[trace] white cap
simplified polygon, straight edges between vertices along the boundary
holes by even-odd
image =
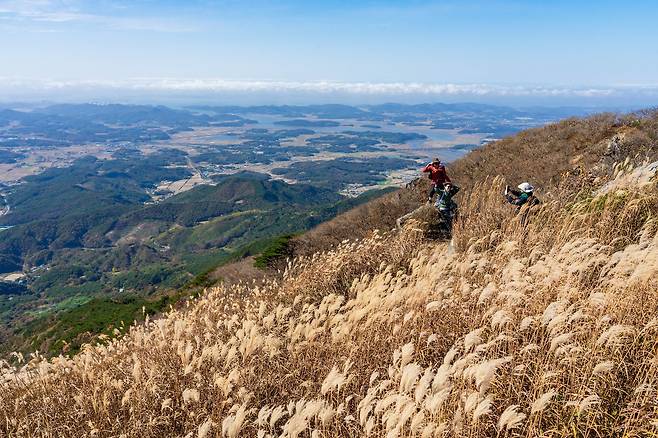
[[[519,183],[518,187],[520,190],[524,192],[529,193],[534,191],[534,187],[530,184],[526,182],[524,182],[520,184]]]

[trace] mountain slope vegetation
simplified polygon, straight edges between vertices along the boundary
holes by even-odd
[[[144,187],[179,170],[127,160],[98,160],[90,158],[80,160],[69,169],[53,169],[29,179],[10,195],[14,213],[5,220],[15,226],[3,232],[0,242],[0,271],[24,270],[29,280],[28,287],[10,289],[3,287],[5,293],[14,292],[14,298],[0,302],[0,352],[11,348],[23,351],[37,349],[50,354],[57,354],[65,347],[74,351],[94,333],[86,323],[76,323],[74,317],[96,308],[100,300],[107,312],[104,318],[101,311],[95,327],[106,325],[117,326],[121,320],[113,315],[122,315],[127,322],[140,315],[138,311],[143,305],[158,312],[165,310],[171,299],[182,296],[177,290],[189,286],[200,286],[198,279],[208,271],[234,259],[257,254],[279,236],[302,232],[339,213],[379,195],[379,191],[366,193],[358,198],[346,198],[329,189],[323,189],[305,184],[292,184],[271,180],[266,174],[244,173],[218,178],[215,185],[201,185],[157,203],[143,203],[149,198]]]
[[[37,354],[27,358],[17,353],[13,364],[3,363],[0,384],[0,429],[8,436],[27,436],[36,431],[45,436],[349,436],[651,436],[658,433],[658,256],[658,188],[650,177],[640,185],[629,175],[638,167],[658,158],[658,113],[644,113],[622,118],[613,116],[565,122],[491,145],[450,168],[465,182],[452,242],[431,242],[424,237],[423,223],[411,223],[399,233],[363,230],[368,224],[386,224],[387,216],[352,222],[353,234],[364,236],[291,261],[283,275],[261,284],[220,285],[161,318],[133,326],[125,337],[85,346],[78,355],[47,360]],[[542,207],[518,215],[500,199],[504,184],[535,173],[541,185]],[[401,208],[416,195],[411,189],[344,215],[323,229],[343,232],[350,221],[387,206]],[[516,144],[524,164],[507,164],[506,150]],[[330,243],[316,231],[307,238],[308,249]],[[475,167],[471,179],[458,173]]]

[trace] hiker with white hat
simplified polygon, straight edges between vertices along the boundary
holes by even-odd
[[[521,207],[525,205],[532,206],[539,204],[540,202],[534,195],[534,188],[531,184],[527,182],[523,182],[517,186],[518,190],[510,188],[509,186],[506,186],[505,192],[505,196],[508,202],[512,204],[517,206],[517,210],[520,210]]]

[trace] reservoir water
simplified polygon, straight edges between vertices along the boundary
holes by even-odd
[[[406,142],[410,149],[431,156],[438,155],[443,161],[453,161],[480,145],[481,137],[476,135],[460,139],[460,135],[457,130],[439,129],[434,129],[429,126],[412,126],[399,123],[364,121],[352,119],[321,119],[334,121],[341,124],[339,126],[317,127],[311,126],[307,128],[319,134],[338,134],[344,131],[381,131],[401,133],[415,133],[425,135],[426,139],[411,140]],[[240,141],[239,133],[244,130],[252,129],[287,130],[306,128],[302,126],[288,126],[276,124],[277,122],[294,119],[290,117],[285,117],[270,115],[250,115],[248,117],[259,122],[230,130],[225,133],[214,135],[212,139],[223,142]],[[318,120],[307,118],[308,121]]]

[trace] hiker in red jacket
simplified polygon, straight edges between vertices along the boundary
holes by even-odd
[[[428,202],[431,202],[434,194],[443,191],[444,187],[444,183],[450,183],[451,181],[446,172],[445,167],[441,162],[439,158],[436,158],[421,171],[424,173],[429,173],[429,177],[432,182],[432,187],[429,193],[428,198]]]

